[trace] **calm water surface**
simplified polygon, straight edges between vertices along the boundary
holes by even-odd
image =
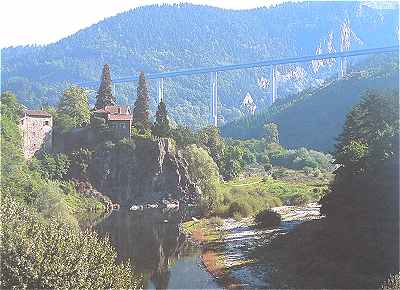
[[[185,236],[179,231],[179,225],[181,218],[179,213],[166,213],[156,209],[150,209],[141,212],[125,211],[118,211],[114,212],[108,217],[95,226],[95,230],[102,236],[109,235],[112,243],[116,247],[118,254],[118,260],[123,261],[130,259],[134,261],[136,270],[144,274],[145,280],[145,289],[220,289],[210,274],[204,268],[200,260],[200,250],[192,246],[185,240]]]

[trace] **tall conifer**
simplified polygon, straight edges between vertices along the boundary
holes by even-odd
[[[158,109],[156,113],[156,120],[154,124],[152,129],[153,135],[161,137],[168,137],[170,134],[170,128],[165,102],[161,101],[158,106]]]
[[[149,103],[148,105],[149,100],[147,87],[145,77],[143,72],[141,72],[139,76],[138,86],[137,91],[137,98],[134,105],[133,114],[133,121],[136,126],[140,126],[144,128],[149,128],[150,126],[149,119]]]
[[[115,105],[116,103],[115,97],[112,94],[112,82],[110,74],[110,68],[108,64],[105,64],[103,68],[101,82],[96,98],[97,98],[95,108],[98,109],[105,108],[103,107],[108,106]]]

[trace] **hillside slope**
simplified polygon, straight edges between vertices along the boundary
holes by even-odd
[[[398,79],[399,79],[398,67],[385,73],[381,73],[367,76],[355,75],[347,79],[333,81],[319,89],[304,92],[290,101],[280,104],[252,118],[237,120],[227,124],[221,128],[223,136],[228,137],[245,139],[262,137],[264,133],[263,125],[267,122],[273,122],[278,124],[281,144],[290,148],[304,147],[311,148],[322,151],[332,151],[335,143],[335,139],[341,131],[345,121],[345,116],[367,91],[375,91],[388,92],[399,89]]]
[[[61,93],[69,82],[75,83],[90,80],[99,80],[103,63],[111,64],[112,77],[124,77],[136,74],[142,69],[146,72],[167,71],[186,68],[240,63],[274,58],[313,54],[319,45],[325,49],[328,33],[333,33],[333,44],[339,50],[340,26],[346,19],[361,42],[352,42],[352,49],[392,45],[397,42],[398,9],[373,9],[359,2],[305,2],[301,3],[287,3],[271,8],[236,11],[186,4],[178,5],[146,6],[116,15],[80,31],[55,43],[44,46],[11,47],[2,50],[2,90],[13,90],[23,103],[31,107],[37,107],[45,103],[56,104]],[[210,77],[205,75],[165,80],[165,95],[172,117],[179,123],[184,123],[194,127],[205,125],[208,121],[210,97]],[[221,123],[240,117],[244,114],[239,107],[244,96],[249,92],[259,108],[266,106],[271,90],[259,88],[258,81],[261,77],[268,79],[271,71],[267,68],[242,71],[234,71],[220,74],[219,89],[221,113],[220,118]],[[320,79],[332,74],[334,70],[324,69],[315,75],[309,63],[304,65],[279,67],[280,95],[297,92],[311,85],[320,83]],[[136,84],[117,85],[116,93],[121,104],[132,104],[136,93]],[[156,105],[156,84],[153,80],[150,84],[151,106],[153,112]]]

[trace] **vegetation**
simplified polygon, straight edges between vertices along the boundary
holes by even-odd
[[[258,213],[255,217],[255,222],[259,228],[270,228],[279,226],[281,221],[281,215],[278,213],[270,209],[266,209]]]
[[[221,127],[221,134],[225,137],[240,139],[260,138],[265,136],[264,124],[273,123],[279,127],[279,140],[281,145],[287,148],[295,148],[304,147],[326,152],[333,151],[336,137],[339,135],[344,124],[346,114],[350,112],[353,106],[359,102],[362,96],[367,89],[382,90],[398,89],[398,73],[397,56],[388,57],[392,65],[387,65],[386,69],[380,70],[364,75],[358,74],[342,80],[329,81],[321,87],[305,90],[298,95],[278,100],[273,106],[248,117],[231,122]],[[375,64],[374,68],[379,67]]]
[[[31,164],[31,168],[39,173],[43,178],[53,180],[65,180],[69,172],[71,162],[67,155],[61,154],[51,155],[45,152],[42,157],[38,160],[33,160]]]
[[[112,95],[112,84],[110,72],[110,68],[108,64],[105,64],[103,67],[100,86],[97,93],[96,100],[95,108],[98,109],[104,108],[106,106],[111,106],[116,104],[115,96]]]
[[[6,196],[2,198],[1,210],[2,224],[0,254],[1,252],[1,285],[5,288],[105,288],[140,288],[140,278],[133,274],[132,267],[128,264],[116,265],[116,253],[108,240],[101,240],[92,232],[88,231],[82,232],[78,229],[65,224],[61,224],[53,220],[45,220],[32,210],[21,204],[11,197]]]
[[[343,133],[339,137],[335,155],[336,162],[341,165],[336,174],[331,193],[322,200],[322,212],[328,216],[337,219],[345,217],[358,217],[362,216],[368,219],[380,217],[385,217],[396,221],[398,212],[398,148],[399,126],[398,92],[387,95],[381,95],[374,93],[367,94],[362,100],[350,113],[347,118]]]
[[[147,87],[145,77],[143,72],[141,72],[139,76],[139,80],[137,90],[137,99],[136,99],[133,111],[133,121],[136,127],[140,129],[141,130],[148,129],[150,128],[149,117],[149,103],[148,105],[149,100]]]
[[[59,97],[58,92],[64,90],[67,82],[97,81],[105,61],[113,68],[114,77],[129,77],[141,71],[149,72],[168,71],[193,67],[210,67],[222,64],[233,64],[263,60],[313,54],[320,41],[326,39],[328,32],[333,31],[336,50],[338,49],[340,24],[346,19],[350,21],[353,30],[363,42],[365,47],[389,46],[397,43],[397,10],[376,10],[356,2],[334,1],[328,3],[319,1],[310,3],[284,3],[275,7],[244,11],[231,11],[208,6],[184,5],[156,5],[134,9],[107,19],[54,43],[44,46],[21,46],[2,49],[2,89],[14,91],[22,102],[29,107],[39,107],[46,103],[54,105],[58,103]],[[165,84],[168,94],[169,113],[177,123],[201,128],[208,123],[210,89],[208,80],[204,75],[191,78],[166,79]],[[269,73],[263,69],[226,72],[220,80],[221,114],[226,122],[244,116],[244,112],[237,107],[247,92],[251,93],[258,108],[266,107],[271,93],[258,85],[257,80],[262,77],[269,78]],[[306,65],[306,76],[300,80],[279,81],[279,97],[292,93],[316,83],[326,71],[316,75]],[[116,89],[117,102],[126,105],[134,103],[135,97],[133,84],[119,84]],[[287,128],[276,121],[280,128],[282,145],[292,148],[302,146],[310,148],[313,142],[304,143],[305,139],[300,139],[296,146],[286,142]],[[331,136],[324,130],[308,129],[306,135],[323,133],[333,137],[339,134],[341,122]],[[294,66],[279,67],[279,73],[287,75]],[[156,96],[157,87],[155,83],[149,86],[150,96]],[[155,98],[149,104],[153,114],[158,106]],[[244,129],[241,133],[246,139],[256,135],[245,135]],[[315,144],[314,149],[325,150]],[[324,110],[319,107],[322,115]],[[241,126],[235,128],[240,131]],[[234,138],[238,136],[228,134]]]
[[[204,213],[212,211],[219,205],[221,201],[220,197],[217,192],[217,185],[219,182],[219,174],[217,166],[213,160],[204,149],[193,144],[183,150],[183,155],[185,159],[188,163],[188,167],[189,173],[194,182],[199,186],[202,192],[201,201]]]
[[[271,143],[279,144],[279,135],[278,126],[274,123],[268,123],[264,125],[265,133],[265,138],[266,144],[273,144]]]
[[[71,86],[65,90],[63,95],[58,106],[55,120],[55,124],[57,129],[62,132],[68,131],[75,128],[83,127],[90,123],[90,118],[91,114],[89,109],[88,96],[87,91],[82,88],[74,86]]]
[[[256,255],[263,256],[268,264],[275,263],[279,269],[272,279],[279,282],[273,287],[320,288],[385,288],[396,289],[397,280],[396,276],[399,272],[399,229],[398,225],[399,205],[399,149],[398,91],[390,94],[370,93],[364,96],[359,104],[348,114],[342,134],[338,138],[334,158],[340,167],[335,172],[335,177],[328,192],[321,197],[321,213],[327,216],[323,220],[304,223],[282,238],[272,241],[271,245],[259,250]]]
[[[88,231],[82,232],[78,226],[82,221],[82,216],[93,210],[104,214],[105,206],[95,199],[80,193],[76,190],[74,182],[67,180],[70,158],[64,155],[44,155],[38,160],[26,161],[22,154],[21,137],[17,123],[21,112],[21,107],[11,93],[4,93],[1,97],[1,167],[1,192],[2,196],[1,209],[2,226],[0,251],[1,259],[1,284],[3,288],[138,288],[141,278],[136,276],[133,268],[127,264],[117,265],[116,254],[108,241],[99,239],[93,232]]]
[[[275,180],[271,178],[262,179],[260,178],[247,179],[243,182],[233,181],[225,183],[219,185],[218,191],[223,197],[223,202],[213,213],[221,216],[235,216],[238,218],[254,215],[263,210],[277,206],[286,205],[302,205],[312,201],[317,201],[327,190],[328,184],[323,178],[312,181],[306,181],[310,179],[303,175],[303,180],[299,179],[291,180]]]
[[[170,136],[170,132],[171,130],[168,118],[167,111],[165,103],[161,101],[158,106],[158,109],[156,113],[156,120],[152,128],[152,133],[154,136],[163,137],[168,137]]]

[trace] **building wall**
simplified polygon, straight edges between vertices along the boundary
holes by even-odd
[[[36,116],[26,116],[21,119],[20,123],[20,127],[23,138],[23,151],[25,158],[29,159],[34,156],[35,153],[41,151],[52,152],[52,130],[53,124],[52,117]]]
[[[129,121],[120,121],[114,120],[112,121],[108,121],[110,128],[113,128],[113,130],[115,134],[118,138],[125,138],[130,139],[131,131],[131,122]]]

